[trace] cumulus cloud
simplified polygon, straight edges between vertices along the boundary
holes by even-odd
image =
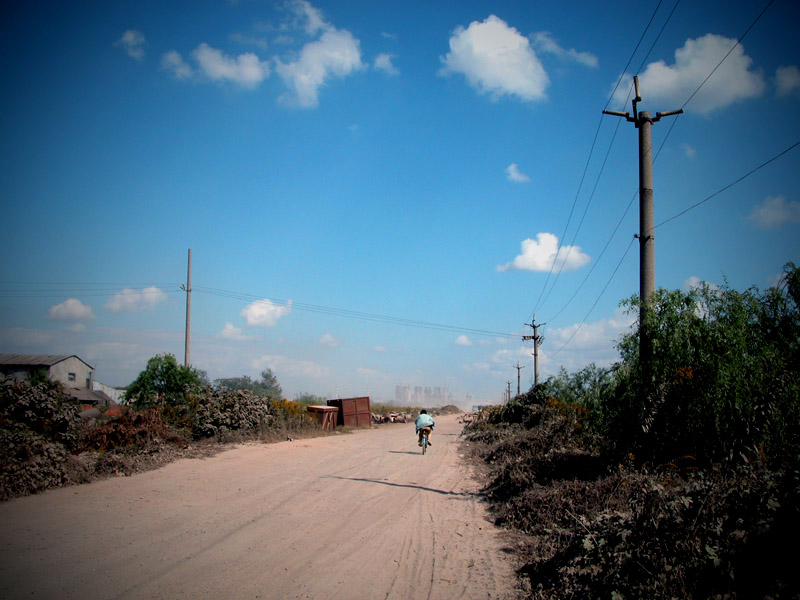
[[[194,69],[184,61],[180,53],[173,50],[164,54],[162,57],[161,65],[163,69],[171,73],[176,79],[183,80],[187,80],[194,77]]]
[[[314,35],[320,31],[330,30],[332,26],[326,22],[321,11],[315,8],[306,0],[294,0],[289,3],[289,8],[294,11],[298,19],[304,23],[304,29],[308,35]]]
[[[466,30],[460,26],[455,29],[449,40],[450,52],[440,59],[443,64],[439,74],[455,73],[464,75],[470,85],[480,93],[489,94],[494,101],[505,95],[515,96],[525,101],[546,99],[545,91],[549,84],[549,78],[527,38],[498,17],[492,15],[482,22],[472,22]]]
[[[800,93],[800,70],[796,65],[790,66],[782,66],[777,68],[775,76],[776,90],[777,97],[786,97]]]
[[[544,31],[533,34],[532,39],[534,47],[541,53],[553,54],[562,61],[567,61],[576,62],[585,66],[594,67],[598,67],[598,60],[596,56],[589,52],[581,52],[574,49],[567,50],[560,46],[552,37],[550,32]]]
[[[457,345],[468,347],[473,345],[473,342],[465,335],[461,335],[456,338],[455,343]]]
[[[333,335],[329,333],[325,333],[320,337],[319,344],[322,346],[333,348],[338,346],[338,341]]]
[[[361,59],[360,41],[347,30],[338,29],[326,21],[321,12],[305,0],[290,0],[285,4],[291,12],[291,18],[275,30],[285,32],[273,40],[273,44],[293,44],[295,34],[302,30],[306,35],[318,38],[308,42],[298,51],[288,51],[283,57],[273,56],[267,61],[252,52],[232,56],[203,42],[191,54],[192,61],[185,60],[179,52],[173,50],[164,54],[161,61],[162,68],[177,79],[187,81],[229,82],[249,90],[255,89],[271,75],[273,68],[289,90],[277,99],[284,105],[311,108],[318,106],[320,89],[334,77],[343,78],[365,67]],[[237,33],[231,37],[232,41],[262,48],[268,47],[264,39]],[[381,54],[376,60],[375,67],[396,75],[390,56]]]
[[[291,313],[292,300],[290,300],[284,305],[274,303],[266,298],[248,305],[240,314],[246,321],[248,326],[261,327],[272,327],[276,325],[279,319]]]
[[[680,147],[683,151],[686,157],[690,159],[694,158],[696,155],[696,149],[687,143],[680,143]]]
[[[93,312],[91,307],[83,304],[80,300],[74,298],[70,298],[61,303],[53,306],[48,311],[47,317],[54,320],[76,322],[83,321],[94,318]]]
[[[688,292],[694,289],[705,287],[712,289],[719,289],[719,286],[713,283],[704,280],[696,276],[690,276],[683,284],[683,290]]]
[[[344,77],[364,67],[361,58],[360,42],[347,30],[330,29],[324,32],[319,40],[307,43],[302,49],[297,59],[287,63],[277,59],[276,70],[292,93],[281,96],[281,102],[310,109],[319,105],[318,96],[320,88],[332,77]]]
[[[393,56],[392,54],[385,53],[381,53],[374,59],[374,68],[383,72],[389,75],[398,75],[399,72],[392,62]]]
[[[521,183],[528,182],[530,181],[530,177],[520,171],[518,165],[515,163],[511,163],[505,170],[507,178],[510,181]]]
[[[115,46],[123,48],[130,57],[140,61],[144,58],[145,52],[144,48],[146,44],[145,36],[139,30],[126,30],[120,39],[115,42]]]
[[[788,223],[796,223],[800,222],[800,202],[792,201],[787,201],[783,195],[769,196],[761,203],[753,207],[751,214],[746,218],[757,226],[764,229],[776,229]]]
[[[227,56],[217,49],[213,48],[206,43],[202,43],[194,51],[192,55],[204,75],[213,81],[230,81],[248,89],[253,89],[269,76],[270,72],[269,63],[261,61],[255,53],[242,54],[235,58]]]
[[[536,240],[528,238],[521,242],[521,252],[513,261],[497,267],[498,271],[514,270],[549,271],[555,264],[565,270],[576,270],[587,264],[591,260],[589,256],[581,251],[579,246],[563,246],[559,248],[557,235],[549,233],[539,233]]]
[[[745,52],[741,44],[731,50],[737,40],[714,34],[708,34],[697,39],[690,39],[674,53],[675,61],[671,66],[662,61],[651,63],[639,77],[640,87],[649,105],[658,105],[658,110],[666,111],[680,108],[699,87],[700,89],[684,109],[706,115],[742,100],[759,97],[763,94],[766,85],[762,73],[752,69],[753,61]],[[615,94],[615,101],[623,104],[632,79],[627,73]],[[722,62],[711,77],[703,83],[706,78],[730,50],[730,55]]]
[[[224,328],[218,335],[219,338],[234,341],[249,341],[258,339],[258,336],[249,336],[243,333],[242,329],[234,326],[231,322],[226,322]]]
[[[263,38],[245,34],[238,32],[230,35],[230,39],[242,45],[249,46],[255,46],[262,49],[267,49],[269,45],[267,41]]]
[[[540,380],[543,371],[555,373],[562,366],[570,371],[585,367],[588,363],[593,362],[600,366],[608,366],[620,358],[615,345],[622,335],[631,332],[637,318],[637,312],[629,312],[619,307],[609,318],[603,318],[591,323],[577,323],[561,328],[549,328],[546,332],[546,343],[539,349],[540,363]]]
[[[105,308],[113,312],[130,312],[151,309],[162,302],[167,299],[167,294],[162,290],[157,287],[151,286],[141,290],[137,290],[126,288],[116,294],[106,303]]]

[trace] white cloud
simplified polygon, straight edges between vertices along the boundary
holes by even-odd
[[[719,289],[719,286],[711,282],[706,281],[696,276],[690,276],[683,284],[682,289],[687,292],[691,291],[689,290],[700,288],[706,286],[712,289]]]
[[[390,75],[398,75],[399,72],[392,62],[393,56],[392,54],[385,53],[381,53],[374,59],[374,68]]]
[[[261,61],[255,53],[242,54],[235,58],[224,55],[221,51],[214,48],[205,43],[201,43],[194,51],[192,55],[199,65],[201,71],[212,81],[230,81],[248,89],[254,89],[265,79],[269,77],[270,72],[269,63]]]
[[[789,66],[782,66],[777,68],[775,76],[776,90],[777,97],[786,97],[791,95],[800,93],[800,69],[794,65]]]
[[[317,379],[322,378],[329,377],[331,372],[329,368],[311,361],[296,360],[284,356],[276,355],[263,355],[253,361],[253,367],[260,371],[266,368],[271,368],[280,381],[282,377],[304,377]]]
[[[308,108],[316,107],[319,103],[318,98],[319,89],[332,77],[344,77],[363,68],[361,58],[360,43],[349,31],[330,29],[324,32],[320,39],[306,44],[295,61],[286,63],[277,58],[276,69],[292,93],[281,97],[282,102]]]
[[[594,54],[587,52],[581,52],[573,49],[566,50],[557,43],[552,37],[550,32],[545,31],[534,34],[532,37],[533,44],[539,52],[552,54],[561,60],[572,61],[590,67],[598,67],[598,59]]]
[[[388,352],[387,348],[386,348],[383,346],[377,345],[379,346],[374,346],[374,350],[379,353],[386,353]]]
[[[540,100],[546,97],[545,91],[549,84],[549,78],[527,38],[496,16],[492,15],[482,22],[473,21],[467,29],[460,26],[455,29],[449,41],[450,51],[441,59],[443,66],[439,74],[459,73],[464,75],[471,86],[479,92],[488,94],[495,100],[504,95],[516,96],[525,101]]]
[[[465,335],[461,335],[456,338],[455,343],[456,345],[465,346],[472,346],[473,342]]]
[[[231,34],[230,39],[242,45],[249,46],[255,46],[262,49],[267,49],[269,45],[267,41],[263,38],[240,33]]]
[[[162,68],[170,72],[176,79],[183,80],[187,80],[193,78],[195,73],[191,66],[184,61],[180,53],[174,50],[166,53],[162,56]]]
[[[83,304],[80,300],[74,298],[70,298],[59,304],[52,306],[48,311],[47,317],[54,320],[67,321],[82,321],[94,318],[93,312],[91,307]]]
[[[338,346],[338,341],[333,335],[329,333],[325,333],[320,337],[319,344],[322,346],[333,348]]]
[[[763,229],[773,229],[778,228],[787,223],[796,223],[800,222],[800,202],[792,201],[787,201],[783,195],[769,196],[762,203],[755,206],[747,219]]]
[[[529,238],[521,242],[521,253],[511,262],[497,267],[498,271],[514,270],[549,271],[554,264],[565,270],[576,270],[587,264],[591,260],[589,256],[581,251],[579,246],[563,246],[559,248],[557,235],[549,233],[538,233],[536,241]]]
[[[561,328],[548,328],[544,331],[545,343],[539,348],[540,368],[540,382],[545,375],[545,370],[553,374],[562,366],[569,371],[582,368],[593,361],[599,366],[607,366],[620,359],[616,344],[622,335],[630,332],[637,319],[637,313],[623,308],[617,308],[611,317],[590,323],[580,323]]]
[[[530,177],[524,173],[520,172],[518,165],[515,163],[511,163],[505,170],[507,178],[510,181],[521,183],[530,182]]]
[[[687,143],[680,143],[680,147],[684,152],[685,156],[690,159],[694,158],[696,155],[696,150],[692,146]]]
[[[299,19],[305,22],[305,30],[308,35],[315,35],[319,30],[326,31],[332,29],[331,25],[326,22],[323,17],[321,11],[315,8],[306,0],[294,0],[289,3],[289,7],[294,11]]]
[[[292,302],[290,299],[286,305],[275,304],[270,300],[266,298],[248,305],[240,314],[246,321],[248,326],[263,327],[272,327],[276,325],[279,319],[291,313]]]
[[[651,63],[639,77],[641,93],[649,106],[656,106],[660,111],[679,109],[702,84],[701,88],[688,104],[686,110],[706,115],[741,100],[762,96],[766,84],[761,72],[751,70],[753,60],[745,54],[742,46],[738,45],[704,84],[706,78],[735,44],[737,40],[714,34],[708,34],[700,38],[687,40],[683,47],[675,50],[675,63],[669,66],[663,61]],[[624,103],[632,78],[626,74],[614,97],[620,104]]]
[[[167,294],[162,290],[157,287],[151,286],[141,290],[137,290],[126,288],[116,294],[106,303],[105,308],[113,312],[136,311],[150,309],[167,299]]]
[[[257,336],[249,336],[244,334],[241,328],[236,327],[230,322],[227,321],[223,329],[218,335],[219,338],[235,341],[247,341],[259,339]]]
[[[116,41],[114,45],[118,47],[122,47],[129,56],[137,60],[142,60],[145,54],[144,46],[147,44],[144,36],[139,30],[126,30],[120,39]]]

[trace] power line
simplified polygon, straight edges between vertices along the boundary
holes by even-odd
[[[747,28],[744,33],[740,35],[736,42],[705,78],[684,103],[681,110],[688,104],[734,50],[749,33],[763,15],[769,8],[773,4],[774,0],[770,0],[758,15]],[[799,144],[795,144],[778,155],[767,161],[758,167],[737,180],[694,205],[655,226],[654,229],[676,218],[709,200],[719,193],[728,189],[748,176],[787,152]],[[562,312],[566,307],[574,298],[579,290],[581,289],[603,255],[611,240],[615,236],[620,224],[619,222],[613,233],[587,275],[567,302],[556,314],[553,318]],[[681,0],[677,0],[664,24],[659,32],[650,49],[640,65],[640,70],[644,65],[658,39],[677,8]],[[675,126],[678,120],[676,118],[671,124],[654,158],[654,163],[663,149]],[[612,93],[612,97],[618,87],[621,77]],[[623,215],[623,219],[630,207],[630,202]],[[570,248],[574,243],[576,235],[571,243]],[[602,168],[597,180],[602,174]],[[642,43],[640,37],[639,43]],[[607,101],[606,107],[609,105]],[[612,145],[614,138],[612,138]]]
[[[737,184],[764,167],[800,145],[800,140],[778,154],[769,159],[742,176],[698,202],[676,214],[663,221],[654,227],[654,229],[659,227],[683,215],[696,208]]]
[[[241,300],[256,302],[262,302],[304,311],[382,323],[420,328],[478,335],[485,335],[517,339],[519,335],[481,329],[458,326],[371,313],[340,308],[317,305],[291,300],[265,299],[264,296],[260,296],[194,285],[192,290],[200,293]]]
[[[570,224],[578,198],[580,194],[596,144],[603,120],[602,114],[598,123],[579,185],[569,213],[568,218],[560,239],[563,242]],[[652,24],[655,17],[661,5],[662,0],[659,1],[628,60],[619,78],[606,103],[605,108],[608,107],[612,99],[646,34]],[[551,265],[546,279],[539,296],[534,306],[534,312],[541,304],[543,295],[547,287],[558,257],[558,251]],[[563,270],[563,266],[566,261],[566,256],[559,271]],[[550,289],[555,285],[555,281]]]
[[[632,238],[622,257],[598,296],[593,304],[582,320],[573,331],[569,338],[564,342],[560,348],[554,352],[551,358],[555,356],[568,345],[583,325],[596,306],[610,284],[627,255],[636,238]]]

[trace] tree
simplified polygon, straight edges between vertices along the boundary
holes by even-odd
[[[800,276],[796,267],[790,263],[785,266],[785,278],[781,285],[762,292],[755,288],[740,292],[729,288],[704,286],[688,292],[657,290],[649,314],[653,354],[646,374],[641,373],[637,331],[623,337],[619,345],[622,361],[614,366],[615,383],[603,405],[608,432],[624,449],[665,460],[688,455],[707,460],[734,458],[753,452],[775,452],[797,442],[800,422],[800,378],[796,365],[800,363],[800,315],[798,297]],[[639,299],[633,298],[626,303],[634,309]]]
[[[130,385],[126,392],[126,398],[128,402],[139,408],[163,404],[172,405],[185,403],[191,394],[196,394],[208,385],[205,373],[194,368],[179,365],[174,355],[170,354],[163,354],[149,359],[146,367]]]
[[[282,389],[275,375],[269,368],[261,372],[261,380],[254,380],[246,374],[240,377],[224,378],[216,379],[214,385],[218,390],[225,391],[245,390],[253,392],[260,396],[268,397],[274,400],[278,400],[282,399]]]

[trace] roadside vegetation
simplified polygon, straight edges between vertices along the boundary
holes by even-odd
[[[630,598],[800,598],[800,576],[792,563],[800,530],[800,273],[790,262],[780,285],[765,291],[704,287],[685,292],[658,290],[646,327],[654,344],[648,370],[641,369],[638,340],[642,324],[619,341],[620,360],[608,370],[591,365],[574,374],[565,371],[500,407],[487,408],[464,430],[470,446],[488,467],[486,491],[497,523],[527,533],[521,575],[530,582],[530,598]],[[639,309],[636,297],[624,303],[633,310]]]
[[[128,403],[119,415],[87,420],[79,417],[79,408],[58,386],[46,380],[22,381],[12,377],[0,377],[0,500],[36,493],[50,488],[85,482],[112,475],[129,474],[160,466],[177,458],[209,456],[224,448],[221,444],[253,440],[269,442],[322,434],[317,422],[309,417],[304,403],[282,399],[280,386],[271,370],[264,371],[259,382],[246,377],[218,380],[212,386],[201,371],[179,365],[173,355],[159,355],[152,358],[127,391]]]

